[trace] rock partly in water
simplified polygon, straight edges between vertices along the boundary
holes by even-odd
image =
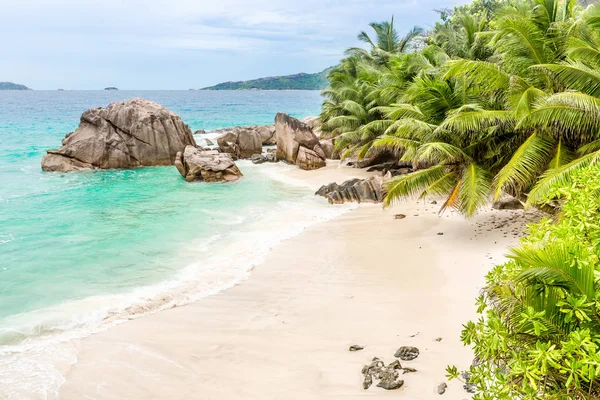
[[[500,210],[517,210],[522,209],[525,207],[523,205],[518,199],[514,198],[505,198],[507,199],[502,199],[494,202],[492,207],[495,209]]]
[[[277,158],[296,165],[305,170],[311,170],[325,167],[325,163],[326,155],[321,146],[318,139],[315,135],[310,127],[296,119],[283,113],[278,113],[275,118],[275,124],[277,147]]]
[[[49,171],[69,172],[82,169],[110,169],[160,165],[173,165],[177,153],[183,151],[187,145],[196,146],[191,130],[175,113],[154,102],[142,99],[132,99],[127,101],[112,103],[107,107],[90,109],[83,113],[78,128],[64,137],[61,148],[48,151],[42,160],[42,170]]]
[[[270,125],[266,126],[259,126],[255,128],[256,132],[260,135],[262,142],[263,145],[268,146],[272,145],[276,145],[275,129],[274,125]]]
[[[189,182],[193,181],[216,182],[229,182],[237,180],[243,175],[236,165],[231,155],[226,153],[221,153],[215,150],[202,150],[192,146],[186,146],[184,153],[178,152],[176,156],[175,165],[182,176]]]
[[[278,161],[273,153],[267,153],[263,154],[256,154],[251,157],[251,161],[255,164],[261,164],[269,162],[274,163]]]
[[[411,346],[403,346],[398,349],[394,355],[395,357],[405,361],[409,361],[417,358],[419,354],[419,349],[415,347]]]
[[[194,133],[194,135],[200,135],[208,133],[204,130],[202,129],[200,130],[196,130]]]
[[[255,154],[262,154],[262,140],[260,135],[256,130],[239,127],[236,127],[217,138],[217,142],[222,152],[232,154],[241,159],[251,158]]]
[[[384,178],[377,176],[364,179],[357,178],[345,181],[340,185],[333,183],[323,186],[314,194],[322,196],[327,198],[330,204],[341,204],[346,202],[369,203],[378,203],[383,201],[384,193]]]

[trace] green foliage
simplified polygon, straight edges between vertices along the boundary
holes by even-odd
[[[447,190],[445,207],[453,207],[470,217],[493,195],[498,197],[505,193],[521,197],[528,196],[528,205],[538,205],[556,183],[569,184],[573,172],[597,162],[600,143],[600,3],[582,9],[574,0],[475,0],[471,4],[440,11],[441,21],[428,33],[415,28],[402,37],[396,32],[393,21],[370,24],[375,35],[362,31],[358,38],[368,45],[368,49],[354,48],[328,76],[331,87],[323,92],[325,96],[321,115],[324,129],[332,132],[338,149],[346,156],[366,157],[388,151],[415,166],[441,166],[448,177],[435,190],[439,195],[442,187]],[[423,179],[402,178],[399,190],[389,191],[386,205],[395,202],[397,198],[415,195],[424,196],[428,187]],[[442,148],[451,149],[462,157],[440,157]],[[456,179],[451,186],[449,175]]]
[[[529,235],[523,238],[520,245],[509,252],[510,261],[493,269],[486,277],[487,283],[478,302],[480,318],[465,324],[461,339],[467,345],[473,347],[476,362],[470,369],[470,383],[475,384],[478,390],[475,399],[600,399],[600,250],[600,165],[592,165],[574,172],[568,185],[554,185],[548,190],[546,200],[559,198],[563,203],[562,210],[556,221],[546,219],[529,227]],[[458,368],[450,366],[446,375],[452,379],[460,379]]]
[[[305,73],[283,76],[269,77],[246,81],[230,82],[220,83],[214,86],[204,88],[201,90],[322,90],[328,87],[328,82],[326,77],[330,69],[327,69],[321,72],[310,74]]]
[[[32,90],[24,85],[18,84],[17,84],[10,82],[0,82],[0,90]]]

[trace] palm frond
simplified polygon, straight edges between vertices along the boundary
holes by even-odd
[[[405,175],[398,176],[394,178],[386,184],[386,191],[387,193],[384,199],[384,207],[388,207],[403,198],[421,194],[425,189],[443,177],[446,172],[446,167],[439,165],[425,169],[424,169]]]
[[[514,193],[520,193],[529,186],[547,163],[550,158],[553,142],[546,138],[533,132],[517,150],[504,166],[497,174],[494,180],[495,188],[494,198],[498,199],[504,191],[510,190]]]

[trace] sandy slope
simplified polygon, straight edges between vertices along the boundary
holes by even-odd
[[[176,308],[130,322],[78,342],[78,362],[65,373],[66,381],[61,388],[61,399],[257,399],[342,399],[359,397],[417,399],[439,398],[435,388],[443,381],[447,363],[467,368],[472,357],[459,341],[461,325],[474,315],[474,301],[487,270],[502,258],[507,246],[515,243],[527,216],[522,212],[484,211],[469,221],[450,213],[438,217],[437,206],[412,201],[384,211],[377,205],[364,205],[336,219],[313,227],[276,247],[264,264],[255,269],[251,278],[236,287],[188,306]],[[419,371],[405,376],[405,386],[394,393],[373,386],[363,391],[361,369],[375,355],[390,363],[396,349],[403,344],[420,347],[421,353],[416,360],[403,363]],[[290,171],[289,176],[315,185],[366,174],[350,168],[339,168],[334,164],[318,172]],[[464,399],[469,397],[458,382],[451,382],[443,399]],[[362,352],[349,352],[348,348],[352,343],[366,346]],[[392,215],[401,212],[408,216],[396,221]]]

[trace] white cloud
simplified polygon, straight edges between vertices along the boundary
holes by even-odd
[[[256,76],[318,70],[331,65],[342,56],[345,48],[357,45],[356,34],[370,22],[389,19],[393,13],[399,31],[405,31],[417,24],[427,27],[432,25],[436,17],[432,9],[464,3],[468,0],[380,0],[369,2],[362,0],[59,0],[0,0],[0,36],[17,39],[4,42],[0,65],[0,80],[15,79],[40,87],[46,74],[55,72],[47,70],[48,64],[58,68],[63,65],[71,71],[76,64],[81,70],[80,78],[71,74],[64,79],[81,80],[81,86],[89,83],[85,67],[97,71],[99,63],[118,76],[141,76],[143,72],[153,76],[151,70],[158,60],[174,57],[181,62],[194,63],[199,74],[209,83],[225,79],[243,79]],[[16,65],[39,63],[39,84],[35,85]],[[160,68],[170,82],[184,81],[185,77],[168,75],[167,61]],[[149,71],[139,71],[140,64]]]

